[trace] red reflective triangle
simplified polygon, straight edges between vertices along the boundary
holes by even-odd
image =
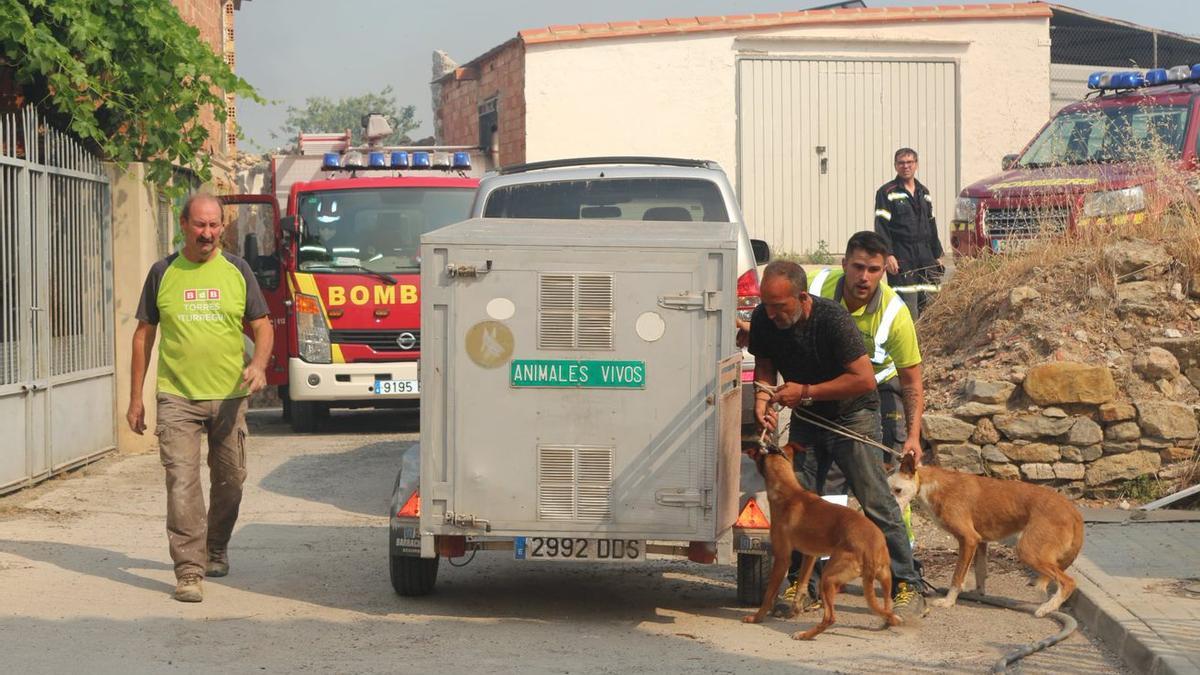
[[[416,489],[410,496],[401,509],[397,512],[397,516],[402,517],[419,517],[420,513],[420,504],[419,489]]]
[[[746,528],[769,529],[770,524],[768,519],[757,504],[754,498],[750,498],[743,509],[734,525],[736,527]]]

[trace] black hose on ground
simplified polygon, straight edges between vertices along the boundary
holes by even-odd
[[[1030,655],[1061,642],[1077,630],[1078,625],[1076,620],[1065,612],[1055,611],[1047,614],[1044,618],[1052,618],[1060,624],[1061,628],[1058,632],[1039,641],[1025,645],[1005,655],[992,665],[991,672],[998,673],[1004,672],[1014,663]],[[1033,614],[1035,609],[1031,604],[1007,599],[963,593],[959,599],[1003,608]],[[945,589],[936,589],[944,595]]]

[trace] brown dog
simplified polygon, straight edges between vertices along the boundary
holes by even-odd
[[[1077,586],[1065,571],[1073,562],[1083,546],[1084,529],[1082,516],[1069,499],[1049,488],[1018,481],[1001,480],[928,466],[916,466],[912,457],[906,457],[888,482],[902,509],[915,497],[940,527],[955,537],[960,545],[957,566],[947,596],[932,603],[942,607],[952,607],[962,589],[967,571],[974,557],[977,590],[982,595],[985,588],[987,544],[1017,536],[1015,550],[1019,559],[1034,569],[1040,575],[1035,585],[1045,594],[1052,579],[1058,588],[1035,612],[1038,618],[1058,609]]]
[[[888,625],[898,625],[902,620],[892,612],[890,560],[884,538],[879,528],[858,511],[825,501],[814,493],[804,490],[796,478],[793,467],[794,446],[790,444],[782,448],[752,449],[750,453],[765,481],[771,516],[770,533],[774,562],[762,604],[756,613],[743,618],[744,623],[761,623],[771,608],[790,564],[793,549],[803,554],[804,560],[799,588],[806,588],[818,556],[830,556],[820,579],[820,595],[824,610],[823,620],[810,630],[793,634],[794,639],[811,639],[835,623],[834,598],[848,580],[862,578],[864,597],[870,609],[885,619]],[[882,606],[875,594],[876,580],[883,586]],[[802,593],[797,593],[792,609],[794,615],[798,610]]]

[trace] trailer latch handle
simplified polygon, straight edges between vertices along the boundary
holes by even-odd
[[[492,270],[493,260],[487,260],[483,266],[467,264],[460,264],[452,263],[447,265],[447,275],[452,278],[476,278],[488,273]]]
[[[682,291],[674,295],[666,295],[658,297],[658,303],[662,308],[683,310],[700,309],[709,312],[715,312],[720,310],[720,291],[713,291],[691,292]]]

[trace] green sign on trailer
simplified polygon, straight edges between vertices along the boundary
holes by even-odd
[[[514,359],[512,363],[510,373],[510,384],[514,387],[569,388],[626,388],[641,389],[645,387],[646,370],[644,361]]]

